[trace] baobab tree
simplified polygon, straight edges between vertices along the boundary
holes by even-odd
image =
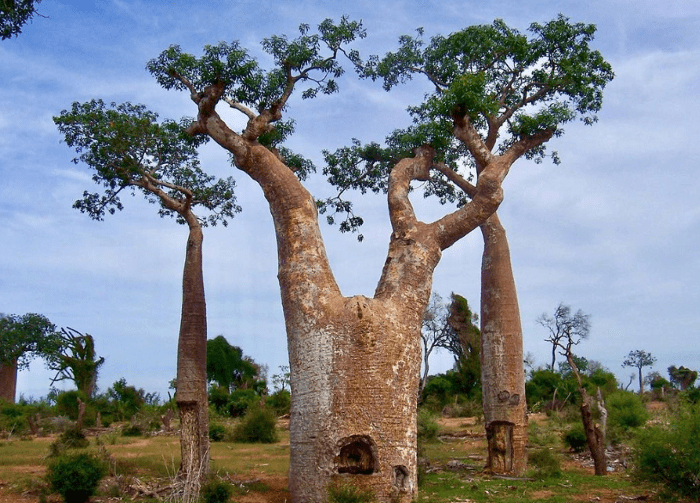
[[[394,162],[412,148],[427,143],[437,149],[434,167],[440,174],[426,183],[426,194],[439,196],[441,202],[456,202],[461,206],[476,194],[473,178],[477,179],[486,166],[509,151],[510,147],[527,136],[533,142],[521,155],[539,162],[545,157],[547,141],[563,134],[563,125],[579,117],[586,124],[593,124],[602,105],[602,90],[613,77],[610,65],[589,46],[595,32],[595,26],[571,22],[561,15],[548,24],[531,24],[529,38],[499,21],[489,25],[471,27],[446,37],[435,36],[427,44],[420,29],[418,36],[401,36],[399,49],[380,58],[374,57],[364,73],[369,77],[382,79],[386,90],[415,76],[425,77],[434,88],[421,105],[409,108],[415,125],[392,133],[385,150],[375,144],[363,146],[359,143],[327,155],[329,180],[343,192],[349,188],[378,191],[386,189],[386,176]],[[485,422],[489,443],[488,470],[521,473],[526,469],[526,437],[527,431],[521,321],[506,232],[497,215],[493,214],[480,227],[484,242],[481,283],[481,334],[482,376]],[[325,200],[321,209],[345,213],[349,216],[341,224],[341,230],[350,230],[362,223],[362,218],[352,213],[352,205],[338,195]],[[470,124],[468,128],[460,127],[464,116]],[[559,161],[557,154],[552,152],[554,163]]]
[[[82,162],[93,171],[93,181],[104,188],[103,192],[84,192],[83,197],[75,202],[74,207],[97,221],[124,208],[119,196],[139,191],[149,202],[158,204],[160,216],[174,217],[177,222],[189,226],[182,280],[183,289],[181,319],[178,346],[176,401],[180,412],[181,428],[181,479],[183,483],[183,501],[194,499],[208,470],[209,461],[206,359],[207,328],[205,295],[202,265],[203,226],[221,224],[225,225],[239,210],[233,191],[235,185],[232,178],[218,179],[207,174],[201,169],[197,155],[197,141],[184,134],[183,124],[170,121],[159,122],[156,114],[144,106],[127,103],[107,105],[99,99],[83,103],[75,103],[54,119],[68,146],[74,148],[79,155],[73,162]],[[200,209],[208,214],[201,218],[197,213]]]
[[[16,391],[17,375],[18,370],[27,368],[31,360],[36,357],[44,357],[56,349],[56,335],[55,326],[45,316],[34,313],[29,313],[22,315],[0,315],[0,398],[14,404]]]

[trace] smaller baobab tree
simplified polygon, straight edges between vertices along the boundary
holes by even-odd
[[[32,313],[28,313],[24,315],[0,315],[0,398],[14,404],[16,389],[17,371],[28,367],[30,362],[34,357],[47,355],[55,346],[55,326],[43,315]]]
[[[51,383],[64,380],[72,380],[78,390],[90,398],[94,395],[99,368],[105,363],[104,357],[97,358],[93,336],[89,334],[84,334],[72,328],[66,328],[61,328],[60,332],[56,333],[56,350],[46,354],[47,368],[56,373]]]
[[[119,197],[124,193],[141,193],[149,202],[158,204],[160,217],[174,217],[178,223],[187,225],[189,229],[183,274],[183,295],[178,350],[176,401],[180,412],[181,428],[181,460],[180,473],[183,484],[183,501],[196,500],[200,485],[208,471],[209,460],[206,359],[207,329],[202,259],[203,227],[220,223],[224,225],[239,211],[233,191],[235,184],[232,178],[218,179],[205,173],[200,166],[196,149],[201,140],[194,140],[183,132],[189,124],[170,121],[158,122],[157,115],[143,106],[129,103],[107,105],[100,99],[83,103],[73,103],[71,110],[65,110],[54,119],[68,146],[74,148],[79,155],[73,162],[83,162],[94,171],[93,180],[104,189],[102,193],[85,191],[82,197],[73,206],[98,221],[124,207]],[[198,216],[195,212],[198,207],[209,214],[206,218]]]
[[[643,350],[632,350],[622,363],[622,367],[632,367],[637,368],[638,372],[639,388],[639,394],[643,394],[643,382],[642,369],[647,366],[651,366],[656,362],[656,358]]]
[[[565,357],[573,375],[576,379],[581,399],[580,409],[587,442],[594,464],[595,475],[605,475],[607,471],[605,447],[605,420],[607,415],[600,390],[598,390],[598,405],[602,418],[600,427],[593,421],[592,401],[583,384],[580,371],[572,348],[588,338],[590,330],[590,315],[583,313],[580,309],[572,316],[570,307],[560,303],[556,309],[553,318],[544,313],[536,321],[549,330],[550,335],[546,340],[553,344],[553,358],[555,357],[554,352],[559,349],[561,355]]]

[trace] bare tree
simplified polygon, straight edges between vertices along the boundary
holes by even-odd
[[[559,349],[561,355],[565,357],[578,384],[578,389],[581,396],[581,402],[580,409],[588,446],[592,456],[596,475],[605,475],[607,471],[605,447],[605,425],[599,426],[593,421],[592,406],[592,400],[583,385],[579,369],[576,363],[572,348],[588,338],[590,330],[589,315],[579,310],[572,316],[570,307],[560,303],[553,317],[544,314],[536,321],[549,330],[550,335],[546,340],[553,344],[553,360],[555,356],[554,352]],[[597,399],[602,418],[606,418],[607,414],[601,394],[597,393]]]
[[[424,315],[421,333],[421,338],[423,346],[423,374],[421,378],[419,389],[419,395],[421,394],[425,386],[429,372],[429,358],[433,350],[439,347],[445,347],[450,336],[449,332],[451,328],[448,322],[448,313],[440,295],[434,292],[431,298],[430,303]]]
[[[541,325],[549,330],[550,335],[545,340],[552,344],[552,357],[550,366],[550,370],[554,371],[555,367],[557,352],[557,348],[562,348],[569,343],[576,345],[582,340],[587,338],[590,328],[589,315],[585,314],[580,310],[572,315],[570,307],[560,303],[556,309],[552,318],[544,312],[536,321]]]

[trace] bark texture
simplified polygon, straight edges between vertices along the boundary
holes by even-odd
[[[16,358],[8,364],[0,364],[0,399],[11,403],[15,402],[17,376],[18,371]]]
[[[373,298],[342,295],[330,269],[319,227],[316,202],[283,160],[255,140],[277,115],[266,112],[252,116],[245,131],[239,135],[230,129],[213,109],[224,88],[215,85],[191,96],[199,109],[198,121],[189,128],[192,134],[206,134],[234,155],[235,165],[259,184],[268,202],[275,227],[278,252],[278,273],[287,333],[292,389],[290,432],[290,489],[293,503],[325,503],[331,484],[345,484],[372,490],[379,502],[411,502],[417,493],[416,446],[416,407],[420,365],[420,329],[430,296],[433,270],[439,261],[442,251],[483,223],[496,210],[502,199],[501,183],[512,162],[498,158],[481,173],[472,202],[429,225],[417,220],[408,197],[411,180],[427,180],[433,166],[434,150],[427,148],[418,149],[414,158],[401,159],[390,173],[388,201],[392,230],[387,258]]]
[[[482,262],[481,295],[481,364],[484,419],[488,445],[486,469],[494,473],[520,475],[527,469],[527,417],[523,355],[522,331],[516,287],[512,270],[509,248],[505,231],[495,212],[481,227],[484,243]]]
[[[185,502],[188,495],[198,496],[200,485],[209,470],[208,407],[206,381],[206,348],[207,332],[206,309],[202,265],[202,255],[203,233],[194,216],[190,214],[187,219],[190,226],[183,275],[183,299],[178,349],[176,402],[179,408],[181,424],[181,459],[180,474],[184,481]]]

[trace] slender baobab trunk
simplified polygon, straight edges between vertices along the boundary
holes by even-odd
[[[176,401],[180,412],[181,430],[181,458],[180,475],[185,481],[183,501],[198,496],[200,485],[208,471],[209,463],[208,420],[206,377],[206,348],[207,330],[206,309],[202,265],[202,253],[203,233],[193,214],[187,219],[190,226],[183,275],[183,299],[178,350],[177,384]]]
[[[482,261],[481,294],[481,367],[484,419],[488,444],[487,469],[495,473],[506,473],[521,474],[527,469],[527,418],[521,323],[516,288],[512,270],[508,243],[505,231],[495,212],[480,228],[484,239],[484,249]]]
[[[15,359],[7,363],[0,364],[0,399],[6,400],[9,403],[14,403],[15,401],[17,376],[18,369],[17,368],[17,360]]]

